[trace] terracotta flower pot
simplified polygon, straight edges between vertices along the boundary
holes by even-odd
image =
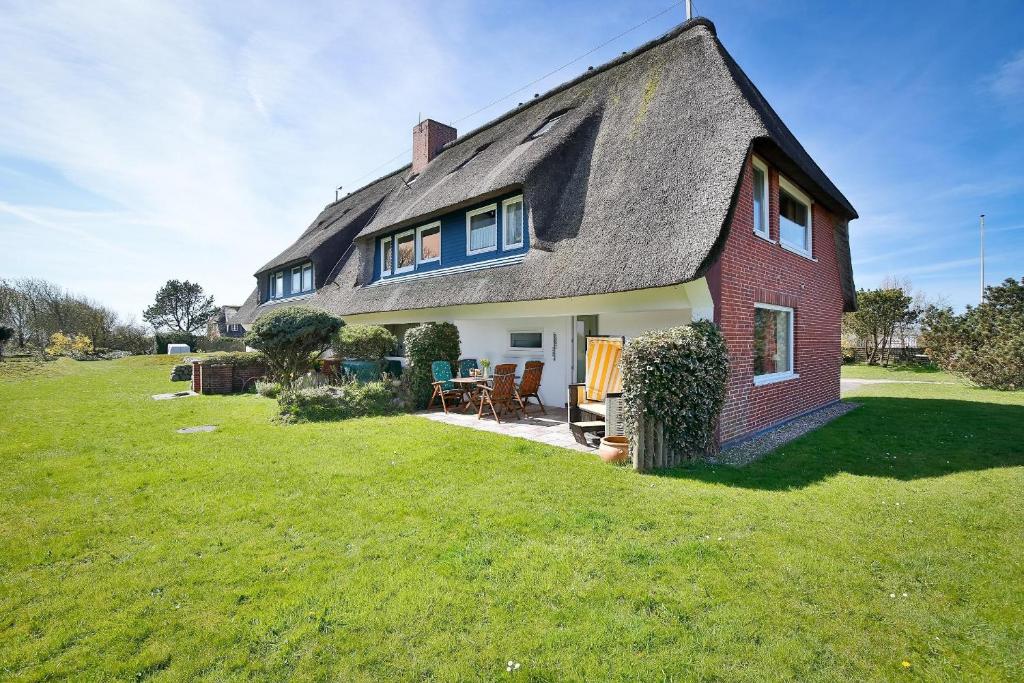
[[[604,462],[613,463],[625,462],[629,456],[629,442],[627,436],[606,436],[601,439],[598,454]]]

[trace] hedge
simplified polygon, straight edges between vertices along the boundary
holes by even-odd
[[[663,423],[665,444],[682,458],[702,457],[714,450],[716,425],[724,403],[728,368],[728,355],[724,339],[716,325],[707,321],[699,321],[689,325],[646,333],[629,341],[624,350],[622,360],[623,408],[627,435],[635,440],[645,419]]]
[[[458,328],[453,323],[428,323],[408,330],[404,336],[407,357],[409,362],[409,372],[403,374],[403,380],[407,382],[410,401],[418,408],[425,408],[429,402],[433,390],[431,365],[432,361],[445,360],[451,362],[454,371],[461,353],[461,348]]]
[[[383,326],[354,324],[345,326],[340,330],[332,343],[332,349],[336,358],[372,361],[382,361],[384,357],[393,354],[397,344],[397,337]]]
[[[204,357],[195,359],[203,366],[218,365],[231,365],[237,367],[267,366],[267,360],[263,353],[256,352],[218,352]]]

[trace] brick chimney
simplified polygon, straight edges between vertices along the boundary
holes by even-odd
[[[431,119],[426,119],[413,128],[413,147],[412,174],[419,174],[437,154],[444,145],[456,139],[457,135],[456,129]]]

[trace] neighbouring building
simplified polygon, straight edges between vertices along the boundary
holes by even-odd
[[[216,315],[209,320],[207,324],[207,336],[211,338],[223,337],[234,338],[240,338],[244,336],[245,332],[244,326],[241,323],[234,321],[234,317],[238,312],[241,306],[222,305]]]
[[[291,247],[256,271],[256,289],[231,320],[247,325],[271,308],[300,301],[332,311],[351,323],[385,324],[398,333],[424,321],[453,321],[460,329],[464,356],[502,361],[545,360],[541,397],[547,404],[564,405],[567,384],[583,379],[583,339],[592,334],[630,336],[703,318],[715,320],[724,332],[731,356],[731,376],[719,433],[722,443],[744,437],[839,399],[841,313],[856,308],[847,225],[857,212],[812,159],[720,43],[712,23],[700,17],[459,137],[452,127],[427,119],[413,129],[413,162],[328,205]]]

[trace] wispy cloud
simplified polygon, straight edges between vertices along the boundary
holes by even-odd
[[[1024,99],[1024,49],[1017,52],[1009,59],[1000,65],[995,74],[989,79],[989,86],[996,95],[1008,99]]]

